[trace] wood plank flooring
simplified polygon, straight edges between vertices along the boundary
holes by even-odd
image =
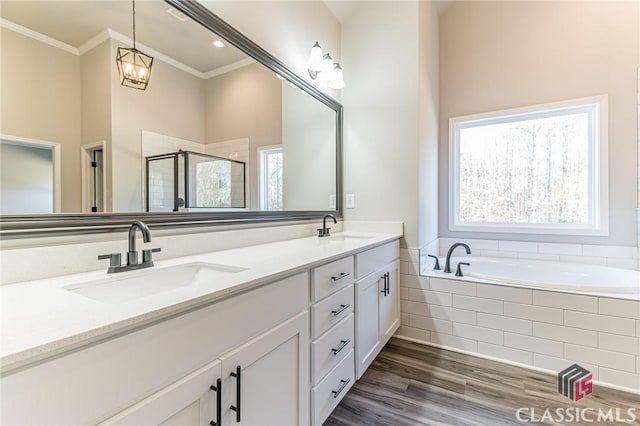
[[[363,376],[352,388],[327,420],[324,426],[389,425],[397,426],[434,425],[474,425],[478,426],[571,424],[595,425],[600,424],[640,424],[640,396],[594,385],[594,393],[577,402],[572,401],[557,392],[556,376],[394,338],[388,343]],[[626,421],[627,408],[636,408],[636,414],[639,418],[630,423],[602,422],[567,422],[541,421],[546,408],[569,408],[575,413],[576,408],[594,408],[595,414],[586,413],[596,419],[598,407],[607,410],[619,408]],[[539,422],[523,423],[516,418],[516,412],[521,406],[535,409],[533,418]]]

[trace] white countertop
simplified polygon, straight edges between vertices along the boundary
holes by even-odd
[[[217,282],[214,290],[203,284],[187,286],[121,303],[103,303],[65,289],[73,284],[130,273],[108,274],[103,270],[0,286],[1,331],[0,342],[0,367],[6,372],[147,324],[152,322],[245,290],[268,283],[322,263],[400,238],[401,234],[385,233],[361,233],[349,232],[349,234],[371,237],[348,239],[344,241],[311,237],[259,245],[159,261],[149,271],[182,264],[198,262],[238,266],[247,270],[222,276],[223,283]]]

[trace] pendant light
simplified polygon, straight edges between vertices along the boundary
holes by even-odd
[[[148,84],[153,61],[153,57],[145,54],[136,48],[135,17],[135,0],[132,0],[133,4],[133,48],[125,48],[119,47],[117,51],[116,61],[122,85],[128,87],[135,88],[141,90],[145,90]]]

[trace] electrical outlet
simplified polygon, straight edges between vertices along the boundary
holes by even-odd
[[[354,194],[346,194],[346,198],[345,207],[348,209],[354,209],[355,207],[355,198]]]
[[[335,194],[331,194],[330,196],[329,205],[329,209],[336,209],[336,196]]]

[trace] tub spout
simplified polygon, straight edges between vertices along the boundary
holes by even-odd
[[[443,272],[447,273],[451,273],[450,261],[453,251],[459,246],[461,246],[465,248],[467,254],[471,254],[471,250],[469,246],[467,244],[459,242],[460,243],[456,243],[451,246],[447,253],[445,264],[445,268],[444,268]]]

